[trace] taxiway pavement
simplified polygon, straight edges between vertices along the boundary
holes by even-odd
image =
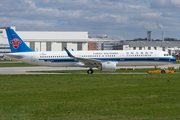
[[[50,67],[41,66],[37,67],[0,67],[0,74],[67,74],[65,73],[41,73],[27,72],[30,71],[45,71],[60,70],[87,70],[90,68],[74,67]],[[122,68],[136,68],[134,69],[139,68],[154,68],[154,66],[123,66],[121,67],[117,67],[117,69]],[[171,67],[175,67],[179,68],[180,66],[180,64],[173,64],[169,65],[159,66],[157,68]]]

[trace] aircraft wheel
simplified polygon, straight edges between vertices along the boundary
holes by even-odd
[[[90,69],[86,72],[89,74],[93,74],[93,70],[91,69]]]

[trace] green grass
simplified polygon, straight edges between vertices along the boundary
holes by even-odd
[[[177,61],[173,64],[180,64],[180,61]]]
[[[166,119],[168,120],[173,119],[180,119],[180,88],[179,90],[180,82],[180,74],[148,74],[140,75],[136,74],[128,75],[82,75],[77,75],[0,75],[0,119],[3,120],[36,120],[34,119],[42,120],[57,120],[61,119],[66,120],[93,120],[95,119],[102,120],[106,119],[107,120],[111,119],[116,120],[122,119],[126,120],[133,119],[138,120],[147,119],[151,120]]]

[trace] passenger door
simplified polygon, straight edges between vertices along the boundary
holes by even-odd
[[[155,56],[154,60],[159,60],[159,56],[158,52],[155,52]]]
[[[31,55],[31,62],[36,62],[36,55],[37,54],[33,53]]]

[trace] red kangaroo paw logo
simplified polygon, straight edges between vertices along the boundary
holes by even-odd
[[[16,39],[11,40],[10,43],[12,44],[13,42],[13,48],[17,49],[19,46],[19,42],[21,45],[21,41],[15,38]]]

